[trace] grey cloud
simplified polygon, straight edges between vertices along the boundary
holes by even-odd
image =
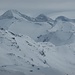
[[[75,8],[75,0],[0,0],[0,9],[18,9],[29,10],[33,11],[31,10],[71,10],[71,9],[75,10],[74,6]]]

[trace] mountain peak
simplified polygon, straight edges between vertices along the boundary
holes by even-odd
[[[10,18],[8,19],[13,18],[13,15],[12,10],[9,10],[5,12],[2,16],[2,18]]]
[[[64,16],[59,16],[56,18],[56,22],[58,20],[66,21],[70,21],[68,20],[70,19]]]
[[[48,21],[48,17],[43,14],[41,14],[37,16],[36,19],[38,21],[44,22],[43,21],[45,22]]]
[[[6,11],[3,15],[0,16],[1,21],[3,19],[10,19],[14,18],[20,20],[24,20],[33,21],[33,18],[30,17],[24,14],[23,14],[16,10],[13,9],[11,10]]]
[[[16,10],[12,10],[14,9],[10,10],[7,10],[1,17],[0,15],[0,19],[12,19],[13,17],[20,18],[24,18],[20,15],[22,14]]]
[[[38,15],[38,17],[47,17],[43,14],[39,14],[41,15]]]
[[[43,14],[41,14],[39,15],[35,18],[36,23],[37,22],[46,22],[50,24],[52,27],[54,24],[54,20],[50,18]]]

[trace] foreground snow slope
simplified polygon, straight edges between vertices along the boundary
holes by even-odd
[[[27,36],[14,34],[14,33],[1,29],[0,32],[0,69],[1,69],[0,73],[2,74],[7,73],[8,75],[7,71],[9,71],[11,73],[12,70],[12,74],[10,75],[12,75],[14,71],[17,74],[18,71],[25,74],[26,75],[46,75],[44,74],[49,75],[64,75],[68,74],[75,75],[75,59],[74,61],[75,55],[75,47],[74,49],[75,43],[69,45],[57,46],[57,47],[50,43],[41,43],[43,42],[37,43],[29,37]]]

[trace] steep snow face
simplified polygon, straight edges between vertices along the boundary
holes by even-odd
[[[1,29],[0,32],[0,61],[1,59],[0,64],[0,70],[1,68],[0,73],[1,75],[3,74],[5,75],[5,73],[9,75],[8,71],[9,73],[10,71],[10,75],[14,74],[18,74],[18,70],[20,72],[24,72],[19,74],[21,75],[21,74],[25,75],[23,74],[28,75],[36,75],[34,74],[39,75],[37,74],[42,75],[48,74],[47,75],[51,74],[56,75],[61,75],[59,74],[63,75],[63,73],[61,71],[57,70],[54,68],[50,67],[45,58],[46,55],[45,54],[43,45],[40,44],[35,42],[35,41],[28,37],[29,36],[18,35],[11,32],[9,32],[5,30]],[[47,70],[47,72],[44,72],[44,70]],[[51,72],[48,71],[50,70]]]
[[[1,59],[0,64],[0,74],[4,74],[5,73],[9,75],[8,72],[10,72],[10,75],[14,74],[18,74],[18,71],[22,73],[19,74],[32,75],[51,75],[49,74],[54,75],[64,75],[66,74],[75,75],[75,59],[74,61],[75,55],[75,43],[69,45],[57,46],[57,47],[54,45],[48,42],[42,43],[44,42],[39,42],[37,43],[29,37],[27,36],[14,34],[14,33],[6,31],[7,30],[0,29],[0,61]]]
[[[55,45],[60,45],[69,44],[75,42],[75,26],[69,22],[64,22],[60,20],[58,20],[56,24],[53,28],[48,31],[50,32],[44,35],[42,35],[38,37],[38,41],[49,42],[51,42]]]

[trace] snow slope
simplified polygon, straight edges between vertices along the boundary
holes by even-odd
[[[45,43],[39,42],[37,43],[29,37],[27,36],[15,34],[6,30],[0,29],[0,61],[1,59],[0,64],[0,69],[2,70],[3,67],[3,70],[7,70],[5,72],[1,71],[1,73],[5,73],[9,74],[7,72],[8,70],[11,74],[11,70],[13,72],[17,71],[15,72],[19,72],[18,71],[27,75],[46,75],[44,74],[49,75],[64,75],[68,74],[75,75],[75,64],[74,66],[75,62],[74,60],[75,56],[74,54],[75,48],[74,50],[75,43],[73,44],[56,47],[56,46],[50,43]],[[64,52],[63,50],[64,48]]]
[[[48,30],[49,32],[47,34],[39,36],[38,39],[38,41],[49,42],[49,41],[56,45],[63,45],[73,43],[75,42],[75,23],[64,21],[61,19],[56,19],[55,21],[55,25],[52,29]]]
[[[50,24],[49,24],[45,22],[38,23],[40,22],[37,23],[36,21],[35,23],[26,21],[22,21],[20,22],[16,22],[12,24],[9,28],[9,31],[11,31],[18,34],[28,35],[29,36],[35,40],[36,40],[37,36],[39,36],[39,35],[47,33],[47,30],[51,28]]]

